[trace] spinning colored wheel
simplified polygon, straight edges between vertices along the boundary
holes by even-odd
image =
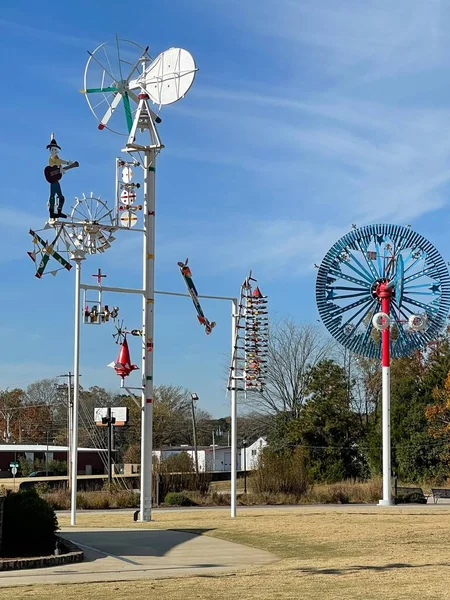
[[[376,224],[353,230],[336,242],[328,252],[319,268],[316,286],[316,298],[321,319],[334,338],[351,351],[369,358],[381,357],[381,330],[390,328],[390,349],[392,357],[406,356],[430,342],[444,326],[450,309],[450,279],[446,263],[431,243],[408,227],[383,224]]]

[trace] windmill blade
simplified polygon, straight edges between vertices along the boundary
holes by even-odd
[[[107,86],[109,87],[92,88],[84,89],[80,90],[80,92],[85,94],[94,93],[103,93],[118,92],[119,90],[117,87],[113,86]]]
[[[98,126],[98,129],[104,129],[109,121],[113,113],[119,104],[121,99],[122,99],[122,94],[118,93],[117,93],[114,98],[105,114],[101,120]]]
[[[130,103],[130,101],[127,93],[125,92],[123,96],[123,101],[125,112],[126,119],[127,123],[128,131],[130,134],[133,124],[133,120],[131,108]]]

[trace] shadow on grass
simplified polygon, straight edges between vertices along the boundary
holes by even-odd
[[[85,551],[85,561],[94,561],[105,556],[110,556],[132,564],[141,564],[126,557],[163,557],[176,547],[186,543],[212,529],[182,529],[154,530],[148,529],[118,530],[110,531],[102,529],[86,532],[74,531],[60,533],[61,537],[71,541]]]
[[[382,565],[354,565],[343,568],[324,568],[310,567],[291,569],[305,574],[322,575],[347,575],[351,573],[366,571],[385,572],[397,569],[419,568],[434,567],[450,567],[450,562],[440,562],[438,563],[410,564],[411,563],[393,563]]]

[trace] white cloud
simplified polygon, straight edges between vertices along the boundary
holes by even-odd
[[[272,45],[271,51],[289,58],[293,65],[297,62],[304,66],[314,53],[314,63],[326,72],[335,75],[344,71],[364,71],[365,80],[395,75],[400,72],[416,72],[442,62],[442,54],[448,47],[448,10],[444,9],[440,0],[398,0],[394,3],[389,0],[342,0],[338,2],[334,0],[284,0],[282,4],[273,0],[266,0],[261,3],[251,3],[252,9],[235,7],[240,15],[235,19],[237,25],[280,40],[277,44]]]

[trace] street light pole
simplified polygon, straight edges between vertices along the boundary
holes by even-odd
[[[195,412],[194,401],[198,401],[199,397],[196,393],[191,393],[191,407],[192,415],[193,437],[194,447],[195,467],[196,475],[200,474],[199,473],[198,458],[197,437],[196,424]]]

